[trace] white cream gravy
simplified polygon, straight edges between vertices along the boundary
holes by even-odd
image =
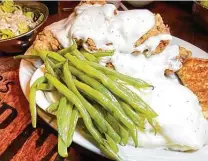
[[[149,38],[142,44],[137,47],[134,46],[136,41],[146,33],[154,26],[155,22],[154,14],[147,10],[118,11],[116,15],[114,14],[116,9],[113,5],[107,4],[103,6],[97,5],[84,5],[76,8],[76,17],[73,15],[66,19],[51,25],[48,27],[59,41],[63,47],[69,47],[71,38],[83,39],[85,42],[89,37],[94,41],[97,48],[101,48],[105,50],[115,50],[115,54],[111,57],[102,58],[101,64],[104,65],[107,61],[111,61],[117,71],[133,77],[142,79],[152,84],[155,88],[152,90],[138,90],[130,86],[128,87],[139,95],[157,112],[158,116],[156,119],[162,128],[161,134],[154,135],[150,126],[147,123],[145,133],[139,132],[139,142],[141,147],[156,148],[169,148],[175,150],[194,150],[199,149],[206,143],[208,130],[208,124],[202,114],[198,99],[189,89],[179,84],[172,81],[164,76],[164,70],[169,69],[176,71],[183,65],[178,61],[177,57],[179,53],[179,46],[173,46],[169,47],[164,51],[157,55],[153,55],[148,58],[141,54],[136,56],[131,54],[135,50],[143,52],[146,48],[151,52],[157,47],[161,40],[171,40],[171,35],[167,34],[162,34]],[[84,42],[83,46],[86,48],[87,46]],[[113,45],[106,45],[110,43]]]

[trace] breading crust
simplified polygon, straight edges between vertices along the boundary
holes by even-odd
[[[57,51],[62,48],[61,47],[61,46],[57,39],[55,38],[50,30],[44,30],[38,34],[34,42],[33,43],[33,48],[35,49],[48,50],[53,51]]]
[[[149,37],[155,36],[161,34],[170,34],[170,31],[168,26],[164,24],[163,20],[160,14],[156,14],[155,17],[155,23],[154,27],[139,39],[137,41],[135,44],[135,48],[136,47],[140,45],[146,41]],[[158,54],[162,52],[166,47],[169,43],[171,41],[167,40],[162,40],[155,50],[152,54]]]
[[[177,72],[177,74],[184,86],[188,87],[193,93],[195,93],[199,100],[199,102],[202,107],[203,112],[206,119],[207,118],[208,120],[208,59],[193,58],[189,58],[185,60],[185,61],[182,68]]]

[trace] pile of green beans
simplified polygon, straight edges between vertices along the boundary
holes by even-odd
[[[143,80],[137,79],[124,75],[106,67],[104,67],[98,64],[98,58],[104,56],[112,56],[114,51],[100,52],[91,54],[82,49],[78,50],[75,40],[73,45],[57,52],[39,50],[34,52],[32,56],[17,56],[16,58],[34,59],[41,58],[45,65],[46,71],[45,75],[34,82],[30,89],[29,100],[32,122],[33,127],[36,127],[37,118],[36,103],[35,97],[36,93],[36,90],[49,91],[57,91],[61,96],[60,100],[51,104],[46,110],[49,113],[57,117],[58,137],[58,152],[63,158],[68,156],[67,148],[71,145],[73,136],[79,119],[82,119],[87,130],[94,140],[96,144],[105,155],[114,160],[120,160],[118,153],[119,149],[118,144],[124,146],[127,144],[130,137],[134,140],[135,147],[139,147],[138,138],[138,131],[143,131],[145,126],[145,120],[150,122],[154,127],[154,119],[157,115],[138,95],[126,87],[125,85],[130,85],[138,89],[152,87],[152,86]]]

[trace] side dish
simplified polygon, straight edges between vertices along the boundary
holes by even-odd
[[[43,14],[39,12],[35,12],[29,8],[19,5],[14,2],[10,0],[3,0],[0,4],[0,40],[12,38],[25,33],[36,27],[44,18],[44,16]]]

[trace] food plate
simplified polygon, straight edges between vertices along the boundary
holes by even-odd
[[[119,156],[120,156],[122,160],[130,161],[134,161],[138,160],[143,161],[193,161],[199,160],[202,161],[207,161],[208,151],[208,145],[197,151],[193,152],[177,152],[158,149],[154,149],[136,148],[130,145],[128,145],[124,147],[120,146],[119,149]],[[20,64],[19,75],[20,84],[23,92],[26,97],[27,98],[28,98],[30,86],[30,80],[33,74],[42,64],[43,63],[39,60],[22,60]],[[192,51],[192,55],[193,57],[204,58],[208,58],[208,54],[202,50],[195,46],[187,42],[176,37],[173,37],[171,44],[179,45],[184,47]],[[37,98],[38,96],[40,100],[38,103],[39,106],[38,111],[39,116],[44,120],[52,127],[56,130],[56,123],[54,117],[51,116],[43,110],[41,108],[45,107],[44,101],[48,102],[47,101],[45,95],[38,95]],[[81,134],[78,130],[76,130],[73,139],[74,142],[98,154],[102,155],[102,154],[99,149],[83,136]],[[29,48],[28,51],[24,54],[29,54]]]

